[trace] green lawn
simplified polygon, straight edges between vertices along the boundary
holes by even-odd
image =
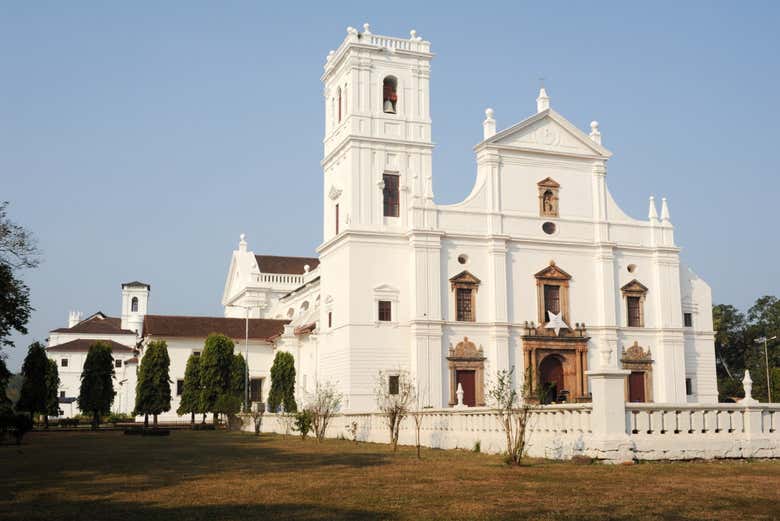
[[[173,431],[169,438],[125,436],[117,432],[93,433],[30,433],[21,447],[0,445],[0,519],[30,520],[80,519],[106,521],[158,520],[353,519],[709,519],[777,519],[780,515],[780,461],[725,461],[608,466],[536,461],[518,468],[504,465],[501,457],[461,451],[423,450],[423,460],[417,461],[413,449],[404,447],[394,456],[388,446],[332,440],[319,444],[312,440],[220,432]]]

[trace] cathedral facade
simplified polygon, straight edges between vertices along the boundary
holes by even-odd
[[[375,385],[392,385],[393,372],[411,374],[425,406],[440,408],[456,405],[460,388],[464,405],[485,406],[487,383],[501,370],[512,370],[517,387],[528,377],[546,402],[589,401],[588,369],[608,356],[626,371],[625,394],[628,402],[715,403],[717,398],[710,287],[681,262],[667,201],[650,198],[648,219],[636,220],[622,211],[607,190],[607,163],[612,154],[604,145],[597,121],[585,133],[554,110],[544,87],[538,94],[535,114],[499,132],[492,109],[486,110],[482,141],[475,146],[477,167],[473,190],[458,204],[441,205],[434,202],[430,102],[430,43],[413,32],[408,39],[374,35],[366,24],[362,32],[350,27],[342,44],[328,54],[324,68],[325,126],[323,168],[323,239],[314,258],[255,256],[243,237],[231,260],[222,301],[226,317],[290,320],[270,343],[294,354],[301,399],[323,381],[333,383],[344,395],[344,408],[351,411],[373,410]],[[390,381],[377,381],[380,370]],[[267,375],[268,367],[254,369]]]

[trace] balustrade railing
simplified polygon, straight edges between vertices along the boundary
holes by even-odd
[[[643,404],[628,403],[626,407],[627,434],[631,436],[692,435],[696,434],[725,435],[748,432],[749,414],[758,414],[760,420],[756,425],[763,434],[776,434],[780,421],[780,405],[770,405],[764,404],[747,407],[739,404],[693,404],[689,405]]]

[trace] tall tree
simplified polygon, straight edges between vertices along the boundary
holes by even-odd
[[[719,376],[740,379],[745,368],[744,362],[746,345],[745,341],[746,327],[745,315],[731,305],[723,304],[713,305],[713,324],[715,331],[715,344],[716,354],[721,362],[719,369]]]
[[[12,375],[9,370],[8,370],[4,359],[0,357],[0,416],[11,413],[12,409],[12,403],[7,394],[8,385]]]
[[[58,367],[56,361],[51,359],[47,359],[46,380],[46,428],[48,428],[48,416],[56,417],[60,415],[58,392],[60,382],[60,378],[58,372]]]
[[[204,411],[212,412],[215,424],[218,418],[219,409],[223,408],[221,403],[231,386],[232,379],[234,342],[223,334],[212,333],[206,339],[200,362],[201,390],[201,404]]]
[[[191,424],[194,424],[196,413],[204,412],[201,406],[201,389],[200,366],[200,355],[191,354],[187,361],[182,392],[179,406],[177,410],[177,414],[182,415],[187,413],[191,414]]]
[[[23,334],[27,334],[26,325],[29,319],[32,308],[30,304],[29,289],[25,284],[15,277],[11,266],[0,261],[0,349],[4,346],[13,346],[13,342],[8,338],[13,330]]]
[[[110,345],[104,342],[98,341],[89,348],[89,350],[82,370],[80,392],[77,400],[79,408],[83,411],[91,412],[93,416],[93,429],[97,429],[101,416],[109,413],[115,394],[113,387],[114,367],[113,359]]]
[[[22,367],[22,374],[24,378],[20,398],[17,404],[17,409],[23,411],[29,412],[34,419],[37,414],[45,414],[47,410],[47,399],[46,376],[48,365],[48,359],[43,345],[39,342],[35,342],[30,345]]]
[[[281,404],[284,408],[284,412],[297,412],[297,405],[295,399],[295,368],[294,359],[291,353],[284,351],[277,351],[271,370],[271,388],[268,395],[268,404],[270,412],[276,412],[279,408]]]
[[[754,304],[748,311],[747,316],[749,321],[748,330],[748,346],[746,358],[746,363],[754,380],[753,391],[753,397],[769,397],[768,386],[772,386],[771,396],[773,401],[777,401],[780,397],[780,382],[774,382],[775,378],[773,375],[776,367],[780,364],[780,342],[776,339],[763,342],[762,338],[780,337],[780,299],[773,296],[762,296],[756,300]]]
[[[26,324],[32,310],[29,297],[29,288],[16,276],[15,271],[24,268],[35,268],[39,262],[39,251],[34,238],[29,231],[9,219],[7,214],[8,202],[0,202],[0,348],[14,344],[8,339],[12,331],[27,334]]]
[[[159,414],[170,410],[171,396],[171,381],[169,376],[170,360],[165,340],[152,341],[147,347],[143,356],[139,367],[136,394],[135,414],[153,415],[154,427],[157,428]]]

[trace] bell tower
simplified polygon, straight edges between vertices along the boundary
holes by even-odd
[[[413,29],[407,39],[376,35],[371,32],[369,24],[364,24],[362,32],[349,26],[342,44],[327,56],[322,77],[325,104],[324,171],[324,194],[323,243],[327,243],[347,230],[380,231],[408,230],[425,217],[415,218],[415,209],[432,207],[431,158],[432,150],[429,87],[430,60],[434,56],[430,51],[430,42],[423,40]]]

